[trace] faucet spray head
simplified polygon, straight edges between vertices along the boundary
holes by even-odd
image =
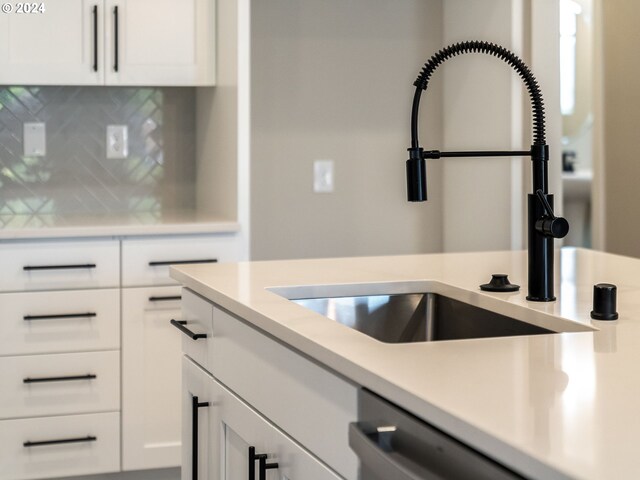
[[[409,148],[409,158],[406,162],[407,185],[408,201],[413,202],[422,202],[427,200],[426,164],[425,160],[423,157],[423,148]]]

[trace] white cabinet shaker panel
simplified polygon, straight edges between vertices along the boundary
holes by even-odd
[[[112,85],[213,85],[215,70],[215,0],[105,0],[105,14],[107,19],[105,40],[107,47],[105,67],[106,71],[106,83]]]
[[[340,477],[263,417],[244,402],[212,378],[210,399],[215,410],[210,414],[216,416],[218,421],[213,424],[219,428],[209,436],[221,438],[223,445],[216,454],[224,468],[222,479],[229,480],[252,478],[248,475],[249,465],[253,463],[256,475],[260,475],[260,465],[256,457],[260,455],[266,455],[269,468],[265,473],[273,478],[285,478],[289,480],[340,480]],[[251,462],[252,457],[256,462]]]
[[[103,0],[54,0],[56,1],[20,2],[5,2],[12,7],[12,13],[0,13],[0,84],[23,85],[87,85],[102,84],[104,80],[104,71],[102,67],[104,50],[102,21],[103,17]],[[31,13],[24,13],[26,8]],[[31,12],[35,4],[36,10]]]
[[[122,379],[123,457],[123,471],[180,466],[181,458],[181,333],[169,323],[171,319],[179,319],[181,314],[180,301],[181,287],[156,287],[152,288],[125,288],[122,295],[123,317],[123,342],[122,347],[123,375]]]

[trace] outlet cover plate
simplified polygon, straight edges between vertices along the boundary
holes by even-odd
[[[23,123],[23,140],[24,156],[46,156],[46,130],[45,123]]]
[[[112,159],[123,159],[128,157],[128,127],[125,125],[107,125],[106,154],[107,158]]]

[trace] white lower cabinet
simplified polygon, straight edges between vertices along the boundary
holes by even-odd
[[[123,470],[134,470],[180,466],[181,434],[181,367],[180,363],[181,335],[169,322],[181,316],[180,300],[182,296],[180,286],[148,288],[128,288],[122,290],[122,326],[123,330],[122,351],[123,366],[122,381],[123,456],[122,461]]]
[[[183,398],[183,438],[187,439],[183,453],[182,480],[252,480],[256,478],[298,480],[339,480],[339,476],[241,399],[190,360],[184,356],[183,361],[184,393]],[[197,471],[193,469],[194,461],[198,463]]]
[[[181,354],[182,350],[207,369],[212,354],[213,306],[198,295],[182,290],[168,275],[170,264],[237,260],[237,240],[233,234],[214,235],[175,235],[156,238],[63,239],[46,241],[0,241],[0,263],[5,274],[0,276],[0,480],[25,480],[180,467],[182,444],[182,377]],[[205,451],[200,458],[209,458]]]

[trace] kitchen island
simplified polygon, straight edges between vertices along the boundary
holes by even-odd
[[[637,441],[640,436],[640,419],[636,416],[640,392],[640,260],[580,249],[566,248],[556,253],[556,302],[538,303],[526,301],[526,252],[519,251],[304,260],[172,267],[171,275],[198,298],[214,306],[210,336],[215,343],[217,326],[231,321],[280,347],[311,366],[328,373],[342,385],[368,389],[526,478],[568,479],[640,478]],[[412,293],[434,292],[560,333],[525,336],[395,344],[380,342],[288,300],[294,298]],[[597,283],[618,285],[618,321],[591,320],[593,285]],[[522,285],[521,291],[511,293],[480,292],[478,285],[488,282],[492,273],[508,273],[512,282]],[[353,460],[346,459],[344,466],[333,466],[329,460],[336,452],[316,455],[341,477],[353,478]],[[299,440],[300,445],[315,453],[309,443],[320,442],[347,445],[347,424],[342,439],[323,438],[323,431],[315,431],[312,441]],[[219,381],[244,400],[245,379],[228,375]],[[267,406],[254,405],[254,409],[279,428],[281,423]],[[287,408],[288,395],[274,386],[270,395]],[[276,370],[265,363],[263,379],[267,385]],[[222,343],[213,357],[224,363],[227,349]],[[348,397],[346,411],[352,407],[349,390],[335,392],[336,398]],[[322,389],[330,398],[332,393],[328,382]],[[354,456],[347,446],[342,453],[345,458]],[[298,405],[288,405],[292,417]],[[318,380],[308,376],[309,384]]]

